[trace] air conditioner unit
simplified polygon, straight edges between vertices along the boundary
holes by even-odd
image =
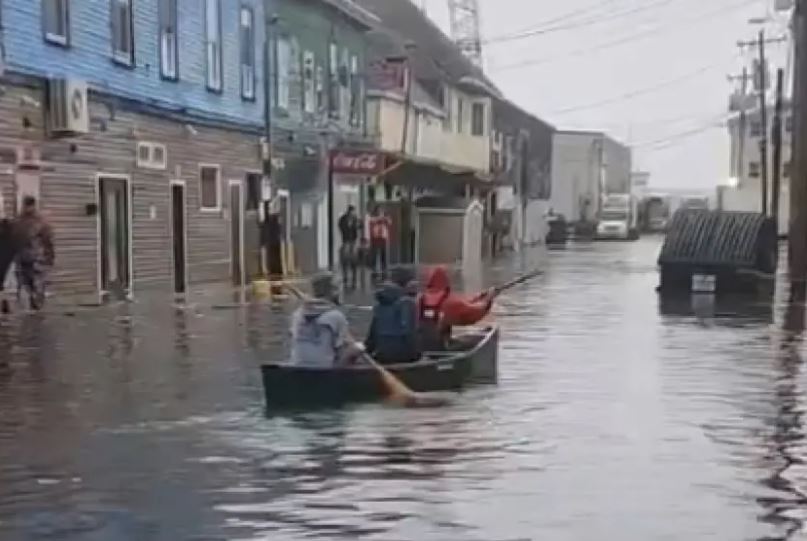
[[[166,145],[158,143],[144,142],[138,142],[137,145],[136,161],[137,167],[149,169],[163,170],[167,169],[168,158]]]
[[[83,134],[89,132],[89,117],[87,87],[86,82],[73,79],[53,79],[49,81],[48,92],[48,111],[49,129],[52,134]]]

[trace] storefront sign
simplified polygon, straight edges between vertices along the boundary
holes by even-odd
[[[349,174],[371,176],[377,175],[383,171],[384,165],[384,158],[383,154],[373,152],[338,150],[331,151],[331,168],[333,173],[340,174]]]

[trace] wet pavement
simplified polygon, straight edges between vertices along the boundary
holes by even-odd
[[[500,299],[494,319],[502,328],[499,387],[468,390],[446,409],[403,410],[377,405],[275,418],[264,416],[258,366],[264,360],[284,357],[288,304],[213,305],[203,303],[177,308],[155,302],[11,318],[0,323],[0,540],[57,540],[79,541],[366,540],[490,541],[618,539],[622,541],[800,539],[807,514],[807,479],[801,337],[784,329],[801,323],[799,314],[757,298],[716,303],[707,297],[660,302],[655,292],[658,240],[573,246],[543,258],[545,274]],[[474,284],[499,282],[532,264],[517,259],[487,270]],[[351,313],[360,330],[368,313],[359,307]]]

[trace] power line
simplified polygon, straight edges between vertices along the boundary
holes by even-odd
[[[576,9],[565,13],[556,17],[546,20],[526,29],[508,34],[505,34],[484,40],[485,43],[490,42],[495,42],[502,38],[506,38],[508,35],[521,34],[534,31],[538,28],[550,27],[552,25],[565,22],[569,20],[573,20],[580,15],[591,15],[591,11],[596,12],[603,8],[609,7],[616,0],[604,0],[595,4]]]
[[[704,66],[675,78],[669,79],[661,83],[629,92],[620,95],[579,106],[570,107],[558,110],[552,112],[552,114],[566,114],[593,109],[645,95],[660,91],[695,78],[700,75],[723,65],[723,60]]]
[[[482,42],[488,45],[506,43],[544,35],[560,31],[585,27],[620,19],[656,8],[660,8],[670,4],[677,0],[656,0],[655,2],[651,2],[644,5],[617,12],[604,16],[596,16],[577,21],[555,26],[541,27],[510,34],[505,34],[492,38],[488,38]]]
[[[584,56],[590,53],[595,53],[629,43],[651,36],[656,36],[665,31],[671,30],[685,24],[702,22],[718,16],[726,16],[727,10],[735,11],[758,2],[758,0],[742,0],[699,15],[695,17],[679,20],[676,24],[667,26],[659,25],[644,31],[635,33],[613,41],[604,43],[594,47],[575,50],[562,55],[540,59],[527,60],[516,63],[493,68],[492,71],[503,71],[545,64],[562,58],[578,56]]]
[[[639,148],[650,147],[650,150],[661,150],[669,147],[673,143],[687,139],[713,129],[723,126],[727,120],[732,116],[723,114],[711,119],[707,124],[659,138],[646,141],[634,144],[632,148]]]

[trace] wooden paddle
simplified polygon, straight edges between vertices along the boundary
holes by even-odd
[[[501,285],[492,288],[492,292],[494,298],[500,295],[504,292],[528,281],[537,276],[543,274],[543,271],[539,269],[534,270],[519,276]],[[485,297],[488,292],[483,292],[475,297],[473,300],[478,301]]]
[[[389,400],[404,407],[414,407],[418,408],[442,406],[448,403],[444,397],[428,396],[418,393],[412,390],[397,377],[384,367],[377,362],[372,356],[363,349],[361,349],[360,357],[379,372],[381,378],[389,393]],[[290,291],[300,300],[304,301],[310,298],[293,285],[285,284],[284,286]],[[360,343],[350,336],[351,341],[355,344]]]

